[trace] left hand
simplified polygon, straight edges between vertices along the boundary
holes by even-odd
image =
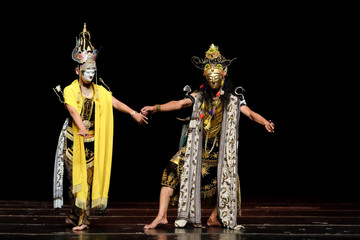
[[[139,124],[148,124],[147,120],[149,119],[145,116],[137,112],[136,113],[132,115],[132,118]]]
[[[145,116],[154,114],[156,111],[156,107],[154,106],[146,106],[141,109],[141,114],[143,114]]]
[[[265,125],[266,130],[271,133],[274,133],[275,124],[270,120],[266,122]]]

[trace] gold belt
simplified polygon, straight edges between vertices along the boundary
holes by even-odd
[[[94,125],[94,121],[84,120],[83,119],[83,123],[87,130],[91,127],[95,126]]]

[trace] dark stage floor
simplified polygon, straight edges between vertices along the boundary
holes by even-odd
[[[35,239],[39,240],[48,239],[93,239],[102,240],[125,239],[177,240],[198,239],[217,239],[221,240],[234,239],[248,240],[259,239],[263,240],[274,239],[302,239],[306,240],[327,239],[360,239],[360,203],[356,203],[313,201],[297,201],[275,200],[269,201],[261,199],[243,202],[243,216],[238,218],[238,224],[244,225],[245,229],[241,231],[212,227],[194,228],[190,226],[183,229],[175,228],[173,224],[176,214],[176,208],[170,208],[168,215],[170,224],[163,226],[155,230],[144,230],[143,226],[153,220],[157,212],[157,203],[141,202],[130,203],[110,202],[108,212],[103,216],[97,216],[94,212],[91,219],[92,224],[89,230],[82,232],[76,233],[64,222],[68,208],[66,205],[59,215],[55,215],[50,202],[20,201],[0,201],[0,239],[24,239],[28,240]],[[203,224],[211,213],[210,209],[203,209]]]

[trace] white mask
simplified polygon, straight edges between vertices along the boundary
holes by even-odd
[[[89,82],[91,82],[93,80],[95,73],[95,69],[86,69],[83,73],[83,79]]]

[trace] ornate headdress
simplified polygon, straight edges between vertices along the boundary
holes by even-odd
[[[204,70],[204,76],[209,70],[213,71],[217,71],[221,73],[226,73],[227,69],[227,68],[235,58],[231,60],[227,59],[221,55],[218,49],[218,47],[213,44],[212,43],[209,49],[205,54],[205,59],[199,59],[201,58],[195,56],[191,58],[193,64],[198,68]]]
[[[84,67],[92,66],[96,66],[96,63],[97,51],[92,45],[90,41],[91,37],[89,32],[87,31],[86,27],[86,23],[84,23],[84,27],[82,32],[79,33],[79,38],[76,38],[76,45],[72,52],[72,59],[80,64],[84,64],[85,66]]]
[[[84,70],[87,68],[95,68],[96,70],[96,59],[98,52],[93,46],[90,41],[91,37],[89,32],[87,31],[86,27],[86,23],[84,23],[84,27],[82,32],[79,33],[79,38],[76,38],[76,45],[72,52],[72,59],[77,62],[80,66],[80,70]],[[64,103],[64,98],[63,96],[64,94],[62,90],[60,85],[59,85],[52,89],[54,90],[54,91],[57,95],[61,103]],[[111,92],[109,88],[101,78],[99,80],[105,85],[110,92]],[[96,91],[96,97],[98,97],[98,93]],[[96,84],[97,82],[97,75],[96,77]],[[80,95],[79,94],[78,99],[80,99]]]

